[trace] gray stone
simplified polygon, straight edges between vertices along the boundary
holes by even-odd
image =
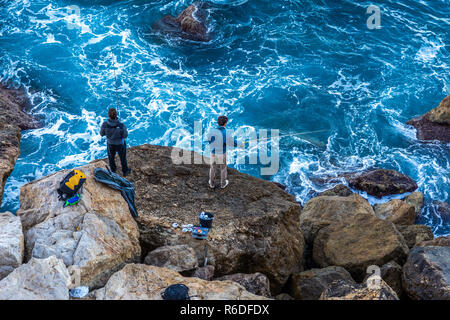
[[[0,300],[69,300],[69,290],[71,283],[71,279],[68,271],[62,260],[52,256],[45,259],[39,259],[33,258],[26,264],[21,265],[0,282]]]
[[[0,280],[5,277],[22,263],[24,255],[24,238],[22,230],[22,226],[19,218],[9,212],[0,213]]]

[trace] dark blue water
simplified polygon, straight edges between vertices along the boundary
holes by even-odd
[[[403,124],[408,120],[433,108],[450,92],[450,0],[420,1],[343,1],[325,0],[307,1],[281,0],[217,1],[210,9],[210,27],[214,37],[212,41],[200,44],[161,37],[151,32],[151,24],[165,14],[176,15],[192,1],[148,0],[109,1],[29,0],[0,0],[0,79],[28,87],[34,104],[32,112],[45,118],[44,128],[23,133],[20,158],[12,175],[8,180],[1,210],[17,210],[20,185],[63,168],[68,168],[106,156],[105,143],[97,134],[108,107],[116,105],[115,88],[118,88],[119,114],[130,129],[129,145],[143,144],[176,145],[170,135],[179,128],[192,135],[195,121],[202,120],[204,130],[212,127],[218,114],[227,114],[231,120],[229,126],[242,131],[274,128],[285,134],[326,129],[325,132],[281,139],[280,171],[276,175],[264,178],[285,183],[301,202],[311,197],[311,190],[320,191],[328,186],[318,184],[314,178],[378,166],[399,170],[415,179],[426,196],[426,206],[420,222],[431,226],[436,235],[450,234],[450,225],[434,213],[431,200],[449,201],[450,185],[450,146],[435,143],[423,144],[416,140],[414,130]],[[373,4],[381,8],[381,29],[368,30],[366,8]],[[259,166],[236,165],[238,169],[259,177]],[[74,20],[68,9],[71,4],[80,7],[80,20]]]

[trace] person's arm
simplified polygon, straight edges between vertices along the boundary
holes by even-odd
[[[236,137],[233,136],[227,132],[226,135],[226,142],[227,146],[231,146],[236,147],[239,145],[237,140]]]
[[[126,126],[125,125],[124,123],[123,125],[123,130],[122,135],[123,139],[126,139],[128,136],[128,131]]]
[[[215,136],[216,135],[212,134],[212,130],[211,129],[208,133],[208,139],[210,146],[215,140]]]
[[[105,134],[105,123],[104,123],[101,125],[100,134],[102,137],[105,136],[106,132]]]

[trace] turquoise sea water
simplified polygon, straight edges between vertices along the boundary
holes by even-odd
[[[325,190],[329,185],[319,184],[315,178],[374,167],[393,168],[412,177],[426,197],[424,213],[418,222],[431,226],[436,235],[450,234],[450,222],[442,220],[434,211],[431,200],[450,201],[450,146],[436,143],[422,143],[417,140],[413,129],[405,125],[406,121],[435,107],[450,91],[450,0],[427,1],[285,0],[214,1],[209,10],[209,23],[213,38],[209,43],[197,43],[162,37],[152,32],[150,25],[165,14],[179,14],[192,1],[146,0],[111,1],[27,0],[0,0],[0,79],[28,88],[34,106],[32,112],[44,120],[44,128],[23,133],[20,159],[7,183],[1,210],[17,211],[19,188],[25,183],[61,169],[83,164],[106,155],[105,141],[99,137],[98,130],[108,107],[116,105],[115,87],[118,87],[119,113],[130,130],[129,145],[143,144],[176,145],[170,136],[177,128],[193,134],[194,121],[202,120],[203,130],[211,129],[218,114],[228,114],[231,128],[240,130],[279,129],[281,134],[327,129],[327,131],[303,136],[282,138],[280,144],[280,171],[275,175],[262,177],[286,184],[299,201],[304,202],[316,191]],[[372,4],[381,9],[381,29],[369,30],[365,22],[371,16],[365,11]],[[235,165],[237,169],[260,177],[259,166]]]

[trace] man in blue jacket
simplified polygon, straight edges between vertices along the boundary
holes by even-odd
[[[118,152],[121,163],[122,168],[123,176],[126,176],[131,173],[131,169],[128,168],[126,156],[126,142],[125,140],[128,136],[128,132],[126,126],[118,120],[117,113],[116,109],[110,107],[108,114],[109,119],[102,124],[100,131],[100,136],[107,136],[107,149],[109,164],[112,172],[116,172],[115,156]]]
[[[217,129],[213,129],[209,132],[208,136],[208,140],[210,145],[211,154],[210,163],[209,184],[210,188],[215,188],[215,176],[216,168],[219,167],[221,180],[221,189],[225,188],[229,182],[227,179],[227,164],[226,157],[227,147],[237,147],[238,145],[237,141],[231,134],[227,134],[227,130],[225,129],[228,119],[226,116],[220,116],[217,121],[219,126]]]

